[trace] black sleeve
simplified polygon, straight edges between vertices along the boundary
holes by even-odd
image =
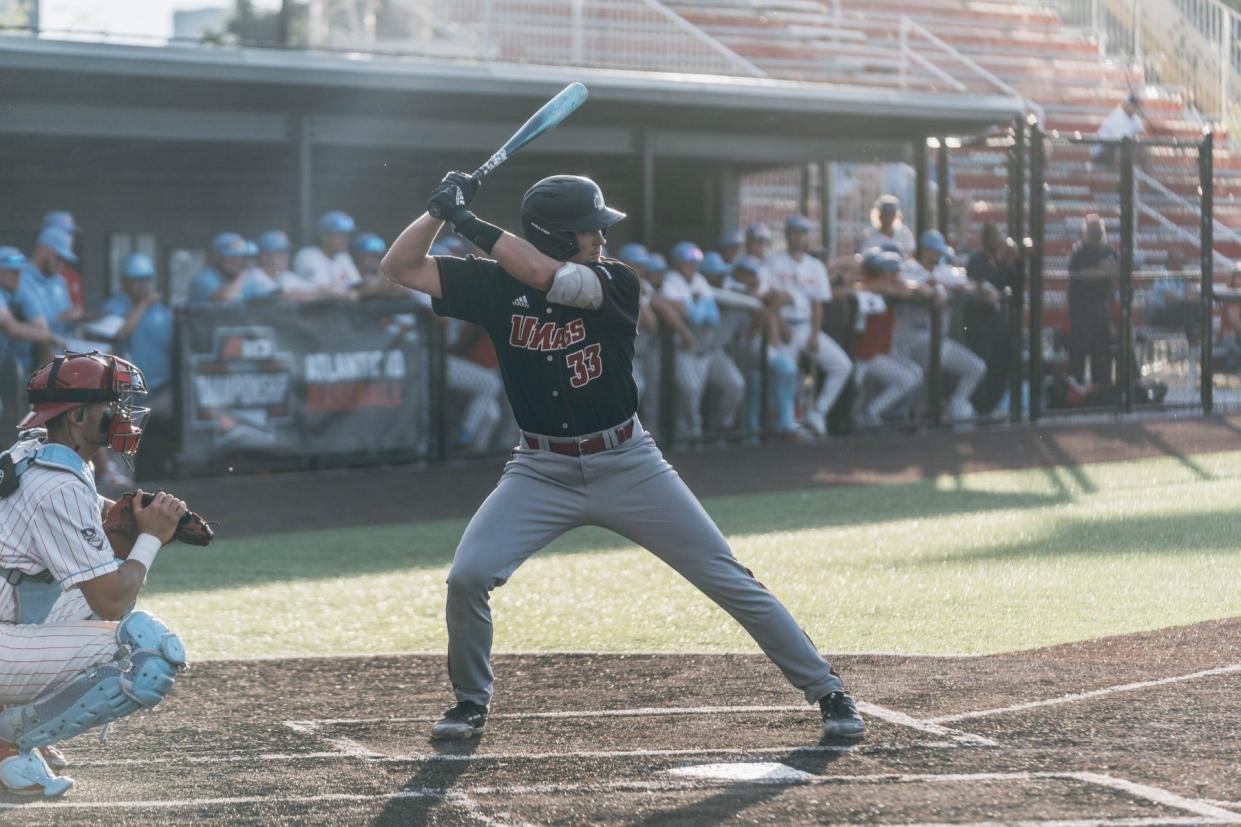
[[[496,262],[471,256],[464,259],[446,256],[435,256],[439,271],[442,298],[432,299],[432,308],[437,315],[458,319],[476,324],[489,329],[502,293],[503,271]]]
[[[596,273],[603,287],[604,298],[602,307],[597,312],[605,322],[627,329],[636,329],[639,312],[639,301],[640,287],[637,275],[630,267],[619,261],[607,259],[598,263],[587,265]]]

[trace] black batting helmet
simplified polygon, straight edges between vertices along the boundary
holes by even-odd
[[[626,214],[607,207],[601,190],[595,182],[584,176],[558,175],[546,178],[533,185],[525,194],[522,201],[522,225],[526,239],[538,249],[550,257],[564,262],[576,255],[578,248],[575,233],[603,230],[623,220]]]

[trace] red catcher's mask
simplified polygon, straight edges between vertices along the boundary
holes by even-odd
[[[55,417],[86,404],[110,403],[110,409],[104,416],[102,422],[106,444],[114,451],[132,460],[136,453],[150,408],[134,406],[133,401],[147,393],[144,377],[135,365],[114,355],[93,351],[89,353],[70,353],[58,356],[34,372],[28,381],[27,392],[32,409],[17,427],[22,430],[42,426]]]

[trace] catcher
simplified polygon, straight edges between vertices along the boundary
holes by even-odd
[[[21,423],[19,439],[0,459],[0,706],[0,790],[22,795],[61,796],[73,785],[71,779],[53,773],[67,764],[53,744],[141,709],[153,707],[166,697],[187,660],[181,640],[157,618],[132,606],[161,547],[177,537],[206,545],[212,531],[178,499],[166,493],[124,496],[116,505],[97,493],[90,461],[104,445],[133,462],[148,410],[132,404],[147,391],[139,368],[115,356],[96,353],[59,355],[31,375],[27,388],[32,409]]]

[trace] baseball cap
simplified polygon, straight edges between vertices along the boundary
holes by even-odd
[[[251,240],[248,239],[244,240],[245,246],[245,250],[244,254],[246,257],[253,258],[259,254],[259,249],[257,244]]]
[[[785,226],[785,232],[809,232],[813,228],[813,224],[810,219],[803,215],[795,214],[790,216],[786,219]]]
[[[900,211],[900,200],[895,196],[890,194],[886,194],[879,197],[875,203],[875,209],[881,212],[896,212]]]
[[[319,218],[317,229],[318,233],[354,233],[356,225],[352,217],[342,211],[334,210],[325,213]]]
[[[72,237],[70,233],[58,227],[46,227],[40,233],[37,239],[37,244],[47,247],[55,252],[57,256],[73,264],[79,260],[72,250]]]
[[[682,241],[673,246],[670,252],[670,259],[675,263],[699,263],[703,261],[704,256],[702,251],[697,245],[690,241]]]
[[[661,272],[666,270],[668,266],[667,260],[660,254],[656,252],[650,254],[646,266],[648,272]]]
[[[269,230],[259,235],[256,241],[260,253],[281,252],[290,251],[291,245],[287,235],[282,230]]]
[[[725,262],[721,254],[715,251],[708,251],[703,256],[700,268],[701,272],[706,276],[711,277],[722,276],[728,273],[730,269],[729,265]]]
[[[772,240],[772,233],[765,223],[755,222],[747,226],[745,233],[746,240],[756,239],[767,240]]]
[[[71,213],[64,210],[53,210],[45,213],[42,220],[42,228],[57,227],[71,234],[75,234],[78,228]]]
[[[746,254],[739,257],[733,264],[733,270],[741,269],[756,274],[760,272],[762,268],[762,264],[758,258],[754,256]]]
[[[18,270],[26,264],[27,259],[17,248],[9,246],[4,246],[0,248],[0,270]]]
[[[149,256],[142,253],[131,253],[123,260],[120,272],[123,277],[134,279],[150,279],[156,275],[153,263]]]
[[[632,266],[640,266],[645,267],[649,257],[649,250],[643,245],[636,242],[630,242],[621,246],[617,252],[616,258],[621,261]]]
[[[919,247],[933,250],[942,254],[948,254],[950,250],[943,235],[940,231],[933,229],[924,231],[919,240]]]
[[[720,247],[740,246],[744,241],[744,236],[742,232],[738,230],[724,232],[719,243]]]
[[[387,246],[383,239],[376,234],[367,232],[357,234],[352,240],[350,246],[352,251],[363,254],[376,254],[381,255],[386,252]]]
[[[247,241],[237,233],[225,231],[216,235],[211,242],[211,251],[223,256],[243,256],[247,254]]]
[[[903,269],[904,261],[901,255],[895,252],[884,251],[879,253],[875,258],[872,266],[876,269],[882,272],[899,272]]]

